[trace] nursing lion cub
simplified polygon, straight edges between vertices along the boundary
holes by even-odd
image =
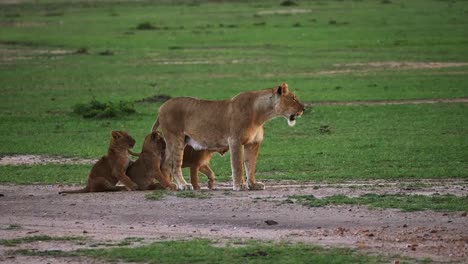
[[[182,168],[190,167],[190,176],[191,182],[193,189],[198,190],[200,189],[198,178],[198,173],[199,171],[208,177],[208,189],[214,189],[215,179],[215,175],[211,168],[210,169],[209,163],[212,157],[213,153],[217,152],[222,155],[228,151],[228,147],[215,150],[196,150],[189,145],[185,146],[183,158]]]
[[[159,116],[152,128],[154,132],[160,125],[167,144],[165,159],[162,168],[163,175],[168,175],[172,176],[179,189],[193,189],[191,185],[187,183],[183,177],[181,168],[183,163],[184,147],[187,143],[196,150],[229,148],[231,155],[231,165],[234,190],[259,190],[264,189],[264,183],[256,182],[255,177],[256,164],[260,146],[263,139],[264,123],[275,117],[284,117],[290,126],[294,125],[297,117],[301,116],[304,110],[304,106],[288,88],[287,83],[283,83],[277,87],[263,90],[244,92],[228,100],[213,101],[184,97],[174,98],[167,101],[160,107]],[[247,183],[244,178],[244,164],[246,169]]]
[[[168,180],[168,177],[163,177],[160,169],[161,161],[162,163],[165,147],[165,142],[164,140],[158,131],[154,131],[145,137],[141,153],[130,153],[140,157],[128,167],[127,174],[137,185],[139,190],[171,189],[176,191],[176,185]]]
[[[111,141],[106,155],[94,164],[89,175],[87,185],[85,188],[77,190],[63,191],[59,192],[59,194],[66,193],[76,193],[99,192],[111,191],[132,190],[132,191],[137,189],[137,184],[130,179],[125,173],[130,162],[128,155],[129,151],[135,144],[135,140],[127,133],[123,131],[111,131]],[[124,186],[115,186],[119,180]]]

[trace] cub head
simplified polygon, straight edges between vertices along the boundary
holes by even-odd
[[[135,141],[127,132],[123,131],[112,131],[111,134],[111,142],[112,144],[130,149],[131,147],[132,149],[135,144]]]
[[[145,137],[145,139],[143,145],[143,150],[151,151],[151,152],[155,153],[159,153],[163,156],[166,146],[166,144],[164,139],[159,131],[154,131]]]
[[[276,114],[282,116],[287,119],[289,127],[295,125],[296,118],[301,116],[305,109],[304,105],[302,104],[293,92],[289,91],[287,83],[283,83],[276,88],[272,89],[274,90],[276,100],[275,109]]]

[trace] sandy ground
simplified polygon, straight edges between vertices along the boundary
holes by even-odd
[[[449,181],[388,182],[382,181],[354,182],[335,184],[301,183],[282,181],[268,181],[266,191],[232,192],[229,183],[220,183],[216,191],[202,190],[202,192],[211,195],[209,199],[183,198],[170,194],[158,201],[144,199],[147,192],[97,193],[58,195],[59,190],[76,188],[78,186],[36,185],[0,185],[0,237],[4,239],[18,238],[38,235],[61,236],[85,236],[86,240],[80,243],[73,241],[24,243],[14,247],[0,246],[0,263],[88,263],[96,261],[90,259],[68,258],[30,257],[12,254],[12,250],[22,249],[49,250],[75,250],[79,248],[95,248],[103,245],[116,244],[128,237],[144,238],[139,242],[134,242],[135,246],[161,240],[176,239],[208,238],[218,241],[237,239],[243,240],[288,241],[322,245],[328,247],[342,246],[355,248],[362,251],[390,255],[396,254],[420,259],[427,258],[443,262],[468,262],[468,218],[464,212],[403,212],[394,209],[382,210],[370,210],[365,207],[353,206],[340,206],[313,208],[282,202],[291,194],[312,194],[317,197],[342,194],[355,196],[370,192],[375,193],[442,194],[468,195],[468,181]],[[277,221],[278,225],[267,225],[267,220]],[[19,226],[12,229],[10,225]]]

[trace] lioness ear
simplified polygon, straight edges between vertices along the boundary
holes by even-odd
[[[278,93],[280,95],[285,95],[289,92],[288,87],[288,85],[286,83],[282,83],[282,84],[278,86],[277,94]]]
[[[120,138],[121,135],[119,131],[113,131],[112,130],[111,135],[114,139]]]
[[[156,138],[160,137],[160,133],[157,131],[153,131],[152,130],[151,135],[153,139],[158,139]]]

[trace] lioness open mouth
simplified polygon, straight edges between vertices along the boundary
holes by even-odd
[[[296,119],[296,115],[293,114],[292,116],[291,114],[287,120],[288,120],[288,125],[292,127],[293,126],[295,125]]]

